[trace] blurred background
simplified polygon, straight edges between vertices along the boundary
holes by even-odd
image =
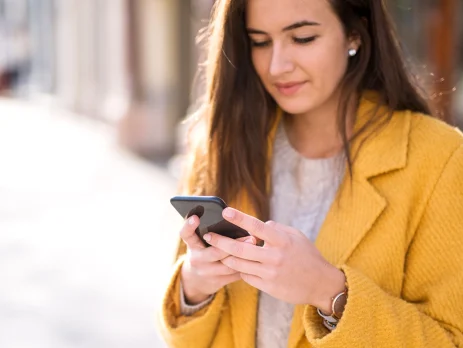
[[[178,229],[182,222],[167,200],[175,193],[184,129],[180,123],[194,103],[194,77],[200,53],[194,41],[198,30],[206,24],[213,0],[0,0],[0,348],[75,348],[164,347],[155,331],[155,311],[169,272]],[[459,0],[387,0],[387,4],[396,22],[407,60],[431,94],[440,118],[453,125],[463,126],[463,2]]]

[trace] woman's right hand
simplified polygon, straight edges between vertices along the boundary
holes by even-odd
[[[181,270],[181,277],[184,295],[188,304],[194,305],[202,302],[206,300],[220,289],[226,285],[241,279],[240,274],[226,266],[221,261],[230,255],[214,247],[205,247],[200,238],[196,235],[195,231],[199,224],[199,218],[195,215],[186,220],[184,225],[180,233],[180,236],[187,246],[187,255]],[[250,236],[240,240],[247,243],[256,243],[255,238]]]

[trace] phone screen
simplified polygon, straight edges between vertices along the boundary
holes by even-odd
[[[200,224],[196,231],[197,235],[201,238],[208,232],[213,232],[234,239],[249,236],[248,232],[233,224],[223,219],[222,212],[227,206],[224,201],[217,197],[199,196],[176,196],[171,199],[171,203],[181,216],[186,219],[194,215],[198,216],[200,220]]]

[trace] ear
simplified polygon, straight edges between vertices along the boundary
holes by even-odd
[[[348,48],[350,49],[354,49],[357,51],[359,50],[362,44],[362,42],[360,36],[357,32],[353,32],[349,37],[348,42]]]
[[[349,49],[354,49],[358,51],[360,48],[362,44],[360,33],[356,30],[354,30],[349,37]],[[368,30],[369,22],[367,18],[365,17],[361,17],[361,20],[364,27]]]

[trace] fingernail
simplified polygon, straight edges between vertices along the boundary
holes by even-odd
[[[189,225],[193,225],[195,222],[194,218],[192,217],[190,217],[188,221]]]
[[[235,216],[235,212],[231,209],[227,208],[229,209],[225,209],[224,214],[225,217],[229,218],[233,218]]]
[[[211,235],[209,234],[205,234],[203,237],[203,239],[207,242],[209,242],[211,239]]]

